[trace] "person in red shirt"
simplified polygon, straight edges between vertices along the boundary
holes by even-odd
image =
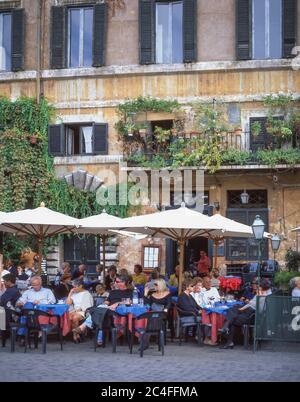
[[[210,270],[211,266],[211,262],[209,257],[207,256],[205,251],[200,251],[200,259],[198,262],[198,270],[199,274],[208,274]]]

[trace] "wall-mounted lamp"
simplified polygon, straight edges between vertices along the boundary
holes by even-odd
[[[220,209],[220,202],[219,201],[215,201],[214,203],[214,207],[216,210],[217,211],[221,210]]]
[[[242,204],[245,205],[249,203],[249,198],[250,198],[249,194],[248,194],[245,189],[244,192],[240,195],[241,201]]]

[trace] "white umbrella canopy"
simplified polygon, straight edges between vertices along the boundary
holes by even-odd
[[[170,238],[178,242],[180,246],[180,261],[179,284],[179,292],[182,288],[182,280],[184,264],[184,250],[185,242],[190,239],[201,236],[209,237],[210,232],[217,230],[222,231],[222,225],[212,222],[209,217],[196,211],[186,208],[184,202],[180,208],[176,209],[123,219],[124,229],[140,233],[148,234],[157,237]]]
[[[29,209],[8,213],[3,216],[0,216],[0,230],[6,232],[14,233],[18,235],[32,235],[37,237],[39,245],[39,273],[41,270],[42,251],[44,238],[54,236],[63,233],[74,232],[80,225],[80,220],[46,208],[43,202],[40,207],[35,209]]]
[[[123,226],[123,219],[109,214],[104,211],[101,214],[88,217],[89,218],[84,218],[80,220],[80,228],[78,228],[76,232],[82,234],[92,234],[97,235],[101,238],[103,246],[102,254],[103,272],[103,282],[105,279],[105,271],[106,257],[105,259],[106,251],[106,241],[109,236],[113,236],[112,230],[120,230]]]

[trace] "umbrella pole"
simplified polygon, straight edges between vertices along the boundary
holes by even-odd
[[[182,290],[183,279],[184,261],[185,242],[185,240],[181,239],[180,241],[179,239],[180,253],[180,264],[179,279],[178,290],[178,294],[181,294]]]
[[[102,254],[103,258],[102,256],[103,272],[103,284],[105,284],[105,277],[106,271],[105,273],[106,259],[106,254],[105,256],[106,249],[105,251],[106,247],[106,237],[105,235],[101,237],[102,239]]]
[[[214,269],[217,269],[217,265],[218,253],[218,240],[215,240],[214,243]]]
[[[44,239],[40,238],[38,240],[38,275],[40,275],[42,270],[42,256],[43,244],[43,240]]]

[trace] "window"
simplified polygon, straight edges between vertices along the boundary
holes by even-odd
[[[11,71],[11,63],[12,57],[11,59],[12,45],[12,22],[11,13],[0,13],[0,71]]]
[[[142,258],[143,268],[147,270],[148,269],[155,269],[160,267],[160,247],[158,246],[144,246],[143,249],[143,254]]]
[[[236,48],[238,60],[261,59],[291,58],[296,56],[291,52],[297,41],[297,0],[236,0]]]
[[[50,125],[48,130],[49,142],[49,153],[55,156],[89,155],[95,155],[99,154],[106,155],[108,152],[108,125],[104,123],[76,123],[72,124]]]
[[[251,226],[256,216],[259,215],[265,223],[266,231],[268,231],[268,216],[269,216],[267,207],[268,203],[267,194],[266,190],[246,190],[249,195],[249,203],[245,208],[241,206],[240,194],[241,194],[243,190],[228,191],[228,202],[227,217],[243,224]],[[226,260],[233,260],[254,261],[258,259],[258,246],[257,241],[253,238],[248,239],[238,238],[233,238],[226,240]],[[266,239],[263,243],[262,256],[263,260],[268,258],[268,242]]]
[[[68,10],[68,25],[69,29],[68,36],[69,40],[68,43],[68,67],[72,68],[81,67],[88,67],[92,66],[93,60],[93,8],[72,8]]]
[[[183,63],[183,4],[181,0],[180,2],[170,2],[162,3],[160,2],[156,3],[156,63]]]
[[[282,57],[282,0],[252,0],[252,59],[274,59]]]

